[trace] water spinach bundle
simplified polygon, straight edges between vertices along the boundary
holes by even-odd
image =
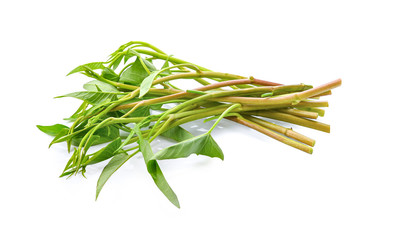
[[[328,103],[319,99],[324,96],[331,95],[331,90],[341,85],[340,79],[315,87],[303,84],[285,85],[260,79],[213,71],[206,68],[169,55],[153,45],[139,41],[133,41],[119,47],[105,62],[92,62],[77,67],[68,74],[81,73],[92,79],[83,85],[84,90],[57,97],[73,97],[83,101],[72,116],[65,119],[69,122],[69,126],[58,124],[47,126],[37,125],[40,130],[54,137],[50,145],[65,142],[71,155],[60,177],[68,177],[78,174],[84,174],[88,166],[108,160],[97,182],[96,198],[111,175],[136,154],[141,153],[145,161],[148,172],[157,186],[173,205],[180,207],[178,199],[166,180],[159,166],[159,160],[167,160],[187,157],[193,154],[224,159],[224,154],[211,134],[219,122],[224,118],[253,129],[287,145],[308,153],[312,153],[315,140],[301,134],[276,122],[284,122],[302,126],[325,132],[330,132],[330,125],[316,121],[318,117],[323,116]],[[198,136],[193,135],[181,125],[200,119],[211,120],[215,122],[208,131]],[[156,152],[151,149],[151,144],[158,137],[171,138],[177,143]],[[180,79],[197,82],[199,86],[193,89],[182,89],[178,85]],[[98,151],[92,151],[94,145],[101,147]]]

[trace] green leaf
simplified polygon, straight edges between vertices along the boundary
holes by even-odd
[[[124,56],[124,54],[123,54],[120,56],[115,60],[114,61],[111,67],[113,70],[116,70],[117,66],[118,67],[122,60]]]
[[[119,81],[122,82],[137,86],[139,86],[144,79],[149,75],[146,71],[144,67],[142,65],[138,57],[131,66],[132,67],[127,68],[121,75]]]
[[[150,71],[155,71],[157,70],[155,66],[154,65],[151,60],[148,60],[142,57],[141,58],[142,60],[146,66],[149,70]]]
[[[89,104],[87,103],[89,102],[84,101],[83,102],[80,106],[69,118],[65,118],[64,120],[66,120],[75,121],[79,116],[83,114],[83,113],[86,109]]]
[[[96,145],[109,142],[110,141],[112,141],[120,136],[120,133],[118,128],[112,125],[104,127],[103,127],[97,130],[93,135],[93,136],[97,136],[100,138],[91,145]],[[89,130],[87,130],[80,133],[73,137],[71,142],[73,146],[78,146],[83,137],[87,132]],[[64,139],[67,140],[67,138]]]
[[[130,50],[129,48],[125,54],[124,59],[124,64],[126,64],[126,62],[132,57],[137,55],[135,54],[139,55],[139,54],[130,48]]]
[[[70,93],[65,95],[54,97],[56,98],[69,97],[73,97],[87,102],[92,105],[98,105],[108,100],[112,101],[117,99],[117,95],[120,93],[109,92],[89,91],[80,91],[82,92],[78,92]]]
[[[145,117],[150,115],[150,106],[143,106],[136,109],[136,110],[129,115],[127,116],[130,117]],[[128,110],[121,110],[120,112],[124,114],[128,112]]]
[[[163,105],[163,103],[156,103],[158,104],[154,104],[150,105],[150,109],[153,110],[161,110]]]
[[[82,65],[81,65],[77,67],[67,74],[67,76],[71,74],[87,70],[88,69],[90,70],[103,69],[106,67],[103,64],[106,62],[91,62],[93,63],[89,63]]]
[[[114,156],[105,167],[102,172],[97,182],[96,193],[96,201],[103,187],[107,181],[112,175],[112,174],[120,168],[128,159],[128,155],[125,153],[121,153]]]
[[[169,67],[169,56],[164,63],[161,69],[161,70],[165,68]],[[170,75],[173,73],[169,70],[171,69],[167,69],[167,70],[161,72],[161,74]]]
[[[95,80],[93,80],[83,85],[83,88],[88,91],[97,91],[98,88],[102,90],[104,92],[120,92],[117,88],[107,83],[101,81]]]
[[[103,148],[96,152],[91,156],[87,165],[95,164],[110,158],[111,157],[115,154],[115,152],[119,147],[121,143],[121,139],[120,138],[116,138],[116,139]]]
[[[115,101],[115,99],[112,100],[108,98],[109,99],[107,99],[101,103],[93,106],[85,111],[84,114],[84,116],[96,115],[98,113],[106,106],[107,106],[111,103]]]
[[[100,136],[96,135],[92,135],[94,136],[91,136],[90,140],[85,143],[86,145],[84,147],[84,151],[86,151],[87,152],[90,147],[94,145],[97,145],[97,142],[100,142]],[[87,161],[89,159],[84,160],[86,159],[83,159],[83,161]],[[84,158],[88,158],[87,156],[84,156]]]
[[[68,130],[69,128],[67,126],[60,124],[54,124],[56,125],[47,126],[37,125],[37,128],[43,132],[51,136],[57,136],[61,130],[66,129]]]
[[[159,71],[153,71],[150,75],[143,80],[140,87],[140,91],[139,98],[143,97],[149,90],[152,85],[152,84],[154,80],[157,76],[159,73]]]
[[[153,153],[150,145],[148,141],[145,139],[140,139],[139,144],[140,150],[145,160],[146,165],[148,171],[152,177],[156,185],[160,190],[167,198],[169,201],[177,207],[180,208],[180,205],[178,199],[176,195],[169,185],[164,176],[156,160],[152,159],[153,155]],[[139,132],[140,138],[142,137],[141,136]]]
[[[101,75],[106,79],[114,81],[118,81],[119,79],[119,77],[112,69],[105,67],[103,70]]]
[[[76,170],[70,170],[72,171],[64,172],[59,176],[60,178],[66,176],[73,174],[75,171]]]
[[[67,135],[69,130],[68,128],[64,128],[59,131],[59,132],[52,141],[49,146],[50,147],[60,138],[61,138]]]
[[[183,141],[161,150],[154,155],[153,159],[158,160],[170,159],[183,158],[190,156],[192,154],[203,155],[211,157],[217,157],[223,160],[224,156],[222,151],[218,145],[214,140],[210,134],[202,134],[202,135],[188,139]]]
[[[176,126],[162,133],[161,136],[162,136],[175,140],[175,141],[180,142],[194,137],[192,134],[183,128],[179,126]]]

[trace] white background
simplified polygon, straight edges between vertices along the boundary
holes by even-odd
[[[392,8],[387,1],[116,1],[3,1],[0,5],[1,49],[1,110],[0,239],[229,239],[365,239],[393,239],[393,196],[392,129],[391,125],[393,60]],[[54,96],[79,90],[87,79],[82,76],[65,77],[66,73],[80,64],[103,60],[120,45],[132,40],[150,42],[168,53],[218,71],[235,73],[288,84],[305,83],[316,85],[339,78],[343,78],[343,85],[326,98],[331,103],[322,121],[332,125],[331,135],[299,127],[295,129],[317,140],[313,155],[309,155],[284,145],[244,127],[223,120],[212,134],[225,153],[225,162],[200,156],[160,163],[167,179],[179,197],[181,209],[173,207],[155,186],[139,156],[129,161],[107,182],[97,202],[94,201],[96,181],[103,166],[88,168],[87,179],[78,176],[68,180],[58,178],[69,156],[62,144],[47,150],[51,138],[36,129],[35,124],[51,125],[70,115],[80,102],[73,99],[53,99]],[[200,126],[207,129],[212,123]]]

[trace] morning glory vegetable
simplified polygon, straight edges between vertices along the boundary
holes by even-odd
[[[70,97],[80,99],[81,103],[73,114],[65,119],[69,123],[46,126],[36,125],[43,132],[54,137],[50,145],[61,143],[67,144],[70,157],[60,177],[69,177],[79,174],[83,175],[91,165],[107,161],[97,182],[96,199],[109,178],[124,164],[137,154],[141,154],[145,161],[147,170],[158,188],[172,204],[180,208],[179,201],[175,193],[166,180],[159,164],[160,161],[187,157],[193,154],[224,159],[224,154],[212,135],[215,127],[224,118],[236,124],[241,124],[255,130],[289,146],[311,154],[316,141],[291,129],[277,124],[283,122],[306,127],[325,132],[330,132],[330,126],[315,119],[324,115],[328,103],[319,99],[331,94],[331,89],[341,86],[341,78],[316,87],[302,83],[287,85],[229,73],[217,72],[175,57],[164,52],[151,44],[139,41],[133,41],[121,46],[109,56],[109,60],[83,64],[70,71],[68,75],[78,73],[86,75],[90,80],[83,85],[84,90],[62,95],[56,98]],[[185,129],[183,124],[201,119],[208,121],[215,121],[211,128],[205,133],[195,136]],[[173,139],[176,143],[155,153],[151,147],[151,142],[161,137]],[[178,80],[195,81],[199,86],[193,89],[182,89]],[[99,145],[99,151],[91,151],[93,145]]]

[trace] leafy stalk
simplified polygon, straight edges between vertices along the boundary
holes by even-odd
[[[145,160],[147,170],[155,184],[168,200],[177,207],[180,206],[177,196],[169,185],[159,165],[159,161],[187,157],[193,154],[224,159],[224,155],[217,142],[213,139],[212,132],[219,122],[224,118],[251,128],[289,146],[311,154],[316,141],[291,129],[269,121],[269,118],[326,132],[330,132],[330,126],[316,120],[324,115],[328,102],[315,100],[332,94],[331,90],[341,85],[341,78],[317,87],[305,84],[285,85],[252,77],[247,78],[236,74],[213,71],[209,69],[167,54],[157,47],[143,41],[131,41],[121,46],[109,56],[107,61],[87,63],[73,69],[67,75],[80,73],[94,79],[83,85],[84,91],[64,94],[56,98],[71,97],[79,99],[83,102],[72,115],[66,119],[70,125],[56,124],[48,126],[36,125],[40,130],[53,137],[51,144],[66,142],[71,155],[61,175],[70,177],[79,173],[83,175],[91,165],[108,161],[102,171],[97,183],[96,194],[97,198],[108,180],[117,170],[140,152]],[[181,126],[185,123],[195,121],[201,119],[216,120],[212,127],[205,133],[195,137]],[[160,137],[172,139],[175,143],[155,153],[150,144]],[[181,89],[173,82],[180,79],[194,80],[203,86],[193,89]],[[92,145],[100,145],[99,150],[92,152]]]

